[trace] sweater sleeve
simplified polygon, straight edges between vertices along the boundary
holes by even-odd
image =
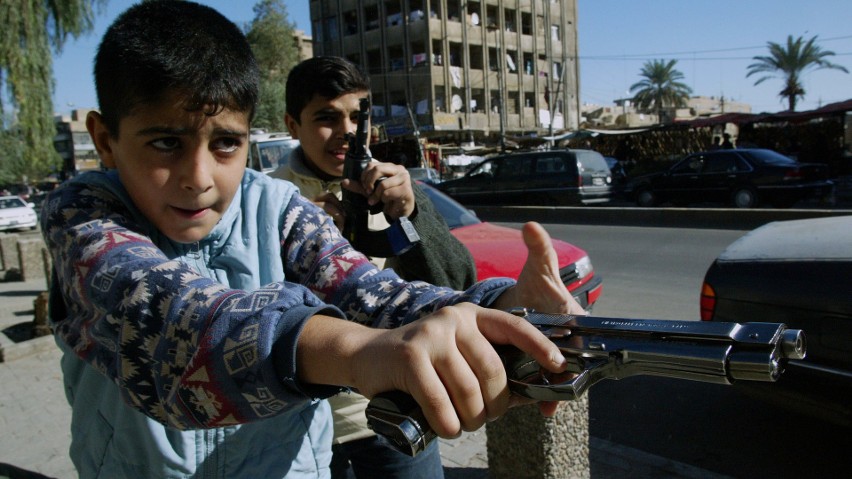
[[[296,379],[294,367],[283,375],[270,356],[274,343],[294,350],[299,333],[309,317],[319,313],[344,317],[339,310],[321,301],[306,287],[292,283],[275,283],[252,292],[230,289],[194,271],[182,262],[168,259],[147,237],[136,232],[142,229],[129,218],[133,216],[109,190],[74,180],[53,193],[45,203],[40,220],[46,243],[54,262],[53,304],[62,306],[51,311],[55,333],[76,355],[116,383],[125,402],[160,422],[179,429],[225,426],[258,420],[310,399]]]
[[[416,184],[413,184],[417,211],[412,223],[422,240],[405,253],[397,257],[389,259],[388,264],[404,279],[411,281],[424,281],[432,284],[450,287],[459,290],[467,289],[477,281],[475,264],[470,252],[461,242],[452,235],[444,219],[438,212],[426,193]]]

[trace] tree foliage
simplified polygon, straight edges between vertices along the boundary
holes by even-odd
[[[748,71],[746,78],[756,74],[765,74],[755,81],[755,86],[770,78],[781,77],[785,85],[779,92],[779,97],[787,99],[789,111],[795,111],[797,100],[803,98],[806,93],[802,84],[802,76],[807,71],[822,69],[836,69],[848,73],[845,67],[831,63],[825,58],[836,54],[831,51],[822,50],[816,43],[817,35],[806,41],[801,36],[795,39],[789,34],[786,46],[773,42],[767,42],[769,55],[752,57],[756,61],[747,67]]]
[[[285,90],[286,78],[290,71],[299,61],[298,51],[294,40],[295,24],[289,21],[286,7],[282,0],[261,0],[253,8],[255,16],[248,26],[246,36],[257,59],[261,73],[260,102],[254,120],[254,126],[272,131],[286,131],[284,118],[285,112]]]
[[[22,158],[7,158],[0,167],[12,170],[3,172],[1,176],[38,178],[44,175],[57,165],[59,157],[53,146],[53,139],[56,133],[53,117],[52,93],[53,85],[52,52],[60,52],[68,37],[77,37],[92,29],[95,12],[106,0],[17,0],[0,2],[0,70],[0,89],[8,95],[9,105],[0,100],[0,113],[3,119],[3,137],[6,142],[16,137],[22,146],[17,150]]]
[[[644,79],[630,86],[630,92],[634,92],[633,101],[639,109],[647,111],[655,111],[660,119],[662,119],[662,110],[667,107],[680,107],[685,106],[692,91],[690,87],[679,81],[684,78],[683,74],[674,68],[678,60],[665,61],[661,59],[649,61],[644,64],[640,74]]]

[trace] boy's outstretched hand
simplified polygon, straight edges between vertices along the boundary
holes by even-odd
[[[511,344],[527,353],[548,370],[557,373],[565,370],[565,359],[555,345],[524,319],[505,312],[465,303],[446,307],[427,317],[393,330],[373,329],[345,321],[321,316],[311,318],[300,337],[297,355],[300,379],[312,383],[350,385],[369,398],[384,391],[399,390],[410,393],[421,407],[428,422],[440,437],[455,437],[463,430],[476,430],[489,420],[495,419],[521,399],[510,395],[505,370],[492,344]]]
[[[523,226],[523,238],[528,250],[527,260],[519,276],[517,284],[502,294],[492,307],[507,310],[517,307],[531,308],[541,312],[560,314],[586,314],[562,282],[559,271],[558,257],[549,235],[539,223],[529,222]]]

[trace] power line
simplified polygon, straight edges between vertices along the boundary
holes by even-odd
[[[748,50],[766,50],[767,44],[757,46],[749,46],[718,49],[667,52],[655,53],[628,54],[610,55],[602,55],[580,56],[580,59],[612,59],[619,60],[638,59],[657,58],[663,56],[700,55],[706,54]],[[842,36],[819,39],[820,43],[830,41],[852,39],[852,34],[846,36]],[[717,58],[720,59],[739,59],[747,57],[729,57],[727,58]],[[835,54],[838,56],[844,56],[852,54],[852,53]]]

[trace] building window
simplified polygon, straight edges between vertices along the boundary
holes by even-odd
[[[432,64],[437,66],[443,65],[443,52],[442,43],[439,39],[432,42]]]
[[[381,74],[383,71],[381,51],[377,49],[367,51],[367,69],[370,74]]]
[[[367,19],[366,28],[367,32],[368,31],[374,30],[379,28],[379,13],[378,6],[367,6],[364,11],[365,15],[365,19]]]
[[[471,70],[481,70],[484,68],[483,51],[482,46],[478,45],[470,45],[469,49],[469,53],[468,57]]]
[[[350,11],[345,13],[344,14],[344,22],[346,35],[353,35],[358,33],[358,24],[357,13],[354,11]]]
[[[521,33],[524,35],[532,35],[533,29],[532,14],[523,12],[521,14]]]
[[[470,110],[473,113],[483,113],[486,107],[484,90],[480,88],[475,89],[471,89],[471,93]]]
[[[459,0],[447,0],[447,19],[451,21],[460,22],[462,17],[460,2]]]

